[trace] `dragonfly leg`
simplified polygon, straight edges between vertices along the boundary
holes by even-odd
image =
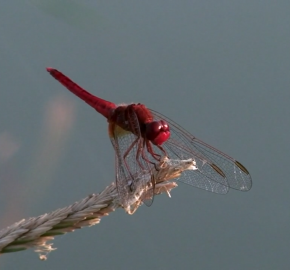
[[[164,156],[168,157],[167,156],[167,153],[166,152],[161,145],[157,145],[158,148],[163,152]]]
[[[161,159],[161,155],[158,154],[153,151],[152,146],[150,142],[151,141],[146,141],[146,146],[148,151],[155,160],[160,161]],[[164,151],[163,149],[162,152]]]

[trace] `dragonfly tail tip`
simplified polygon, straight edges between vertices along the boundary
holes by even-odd
[[[49,72],[53,71],[54,69],[55,68],[48,67],[45,69]]]

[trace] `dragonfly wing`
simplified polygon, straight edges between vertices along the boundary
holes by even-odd
[[[179,158],[181,159],[192,158],[196,161],[197,170],[185,172],[179,180],[199,188],[222,194],[227,193],[228,188],[244,191],[250,190],[252,183],[251,176],[245,167],[240,163],[234,159],[220,151],[196,138],[177,124],[163,115],[151,110],[156,120],[162,119],[168,122],[171,134],[170,138],[162,145],[170,156],[170,158]]]
[[[141,151],[143,146],[143,139],[141,136],[137,116],[133,113],[130,117],[130,125],[134,125],[134,130],[133,127],[127,128],[135,131],[133,132],[125,130],[115,123],[110,123],[112,132],[111,137],[111,141],[115,150],[116,156],[116,183],[121,202],[125,206],[132,204],[132,200],[135,200],[140,197],[142,192],[152,192],[153,195],[153,189],[148,189],[148,183],[151,182],[151,168],[144,158],[143,160]],[[148,205],[152,204],[153,197],[152,195],[152,199],[144,201]],[[121,114],[120,117],[124,117]],[[146,155],[146,151],[143,151]]]
[[[187,142],[184,142],[184,145],[180,144],[180,137],[177,137],[179,139],[176,139],[176,135],[171,128],[171,137],[167,142],[162,145],[165,150],[170,158],[174,158],[185,159],[192,158],[196,163],[197,170],[193,170],[184,172],[178,180],[185,183],[193,186],[199,188],[216,193],[221,194],[225,194],[228,192],[229,188],[228,182],[226,178],[217,173],[209,164],[210,164],[205,158],[201,158],[197,155],[193,154],[190,148],[185,148]]]

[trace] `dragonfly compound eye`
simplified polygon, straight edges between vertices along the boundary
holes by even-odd
[[[153,121],[149,123],[146,124],[146,135],[145,133],[146,138],[156,145],[160,145],[166,141],[170,136],[169,126],[168,126],[167,122],[166,122],[162,120],[158,121]]]

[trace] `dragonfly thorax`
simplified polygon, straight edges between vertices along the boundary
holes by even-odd
[[[149,122],[145,124],[145,135],[146,139],[150,140],[153,144],[158,145],[160,145],[167,141],[170,136],[170,133],[169,126],[166,121],[162,120],[158,121],[155,121]]]

